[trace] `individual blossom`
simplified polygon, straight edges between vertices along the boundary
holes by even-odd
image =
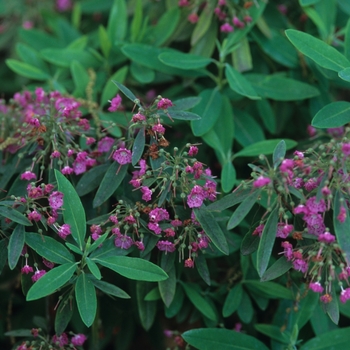
[[[33,282],[35,282],[39,280],[46,272],[45,270],[41,270],[37,269],[34,274],[31,278]]]
[[[340,294],[340,300],[343,304],[344,303],[348,300],[350,299],[350,288],[345,288],[347,289],[342,289],[341,293]]]
[[[173,105],[172,101],[166,98],[161,98],[158,103],[157,105],[157,109],[161,109],[164,110],[168,109],[168,108],[173,106]]]
[[[198,147],[194,146],[191,145],[188,152],[188,155],[192,157],[198,154]]]
[[[229,23],[225,23],[220,26],[220,31],[223,33],[229,33],[234,31],[233,25],[232,27]]]
[[[96,141],[96,139],[92,137],[86,137],[86,145],[91,145],[95,143]]]
[[[52,338],[52,342],[53,344],[57,344],[58,346],[63,347],[66,345],[68,345],[69,341],[68,337],[66,333],[62,333],[60,336],[54,335]]]
[[[75,335],[71,338],[71,342],[73,346],[82,346],[87,339],[87,337],[83,334],[80,333]]]
[[[27,264],[25,265],[21,268],[21,273],[24,274],[28,274],[34,272],[33,268]]]
[[[146,201],[147,202],[151,200],[152,192],[148,187],[144,186],[142,186],[141,189],[142,195],[142,199]]]
[[[137,113],[133,115],[132,120],[133,123],[141,122],[146,120],[146,117],[140,113]]]
[[[107,136],[103,138],[98,142],[98,151],[102,153],[109,152],[112,147],[114,143],[114,139],[110,137]]]
[[[124,165],[132,162],[132,155],[131,151],[125,148],[118,148],[113,154],[113,159],[119,163],[119,164]]]
[[[323,199],[317,200],[316,196],[312,196],[306,201],[305,205],[308,210],[309,213],[322,213],[326,211],[326,205],[324,200]]]
[[[293,225],[281,223],[278,223],[277,232],[276,237],[284,238],[284,239],[288,237],[289,234],[293,231],[294,227]]]
[[[117,235],[117,236],[115,239],[115,246],[125,250],[130,248],[133,244],[133,242],[132,238],[126,235]]]
[[[310,289],[314,292],[318,293],[322,293],[324,289],[320,283],[318,282],[313,282],[309,284],[309,289]]]
[[[68,175],[72,174],[74,170],[72,170],[74,169],[68,166],[65,166],[65,167],[61,169],[62,174],[64,175]]]
[[[240,20],[237,16],[234,16],[232,20],[233,25],[236,27],[241,29],[245,27],[245,23]]]
[[[22,175],[21,173],[21,180],[25,180],[29,181],[35,179],[36,179],[36,174],[32,173],[34,172],[29,171],[25,171]]]
[[[54,191],[49,197],[49,203],[51,208],[56,210],[62,207],[63,203],[63,193],[58,191]]]
[[[63,12],[68,10],[72,8],[72,1],[70,0],[56,0],[56,7],[59,12]]]
[[[39,213],[35,210],[33,211],[31,211],[27,216],[30,221],[34,221],[36,222],[40,221],[41,217],[41,214]]]
[[[144,251],[145,247],[143,242],[141,241],[135,241],[134,244],[136,246],[138,250],[143,251]]]
[[[193,13],[189,14],[187,18],[190,23],[194,24],[198,22],[199,18],[197,13]]]
[[[67,236],[71,234],[71,228],[69,224],[64,224],[58,229],[58,233],[59,237],[60,237],[65,240]]]
[[[155,208],[149,212],[149,217],[151,222],[158,222],[164,220],[169,220],[169,214],[166,209],[160,208]]]
[[[154,125],[153,124],[152,129],[153,131],[163,135],[165,133],[165,129],[163,125],[159,123]]]
[[[327,293],[325,294],[320,297],[320,301],[325,304],[327,304],[331,302],[332,300],[332,296],[329,294]]]
[[[42,261],[44,265],[50,269],[52,269],[55,265],[53,262],[49,261],[44,258],[43,257]]]
[[[194,261],[190,258],[189,258],[185,260],[184,265],[186,268],[194,268]]]
[[[253,232],[252,235],[259,235],[259,237],[261,237],[263,230],[265,226],[264,224],[261,224],[257,226]]]
[[[327,133],[333,137],[341,137],[344,133],[344,126],[340,126],[342,127],[329,128],[327,129]]]
[[[284,249],[283,253],[285,257],[286,257],[288,261],[292,260],[293,256],[293,248],[292,244],[287,241],[285,241],[281,243],[281,245]]]
[[[342,205],[340,208],[339,214],[337,215],[337,219],[340,223],[344,223],[346,219],[346,213],[347,215],[345,207]]]
[[[149,222],[147,226],[148,228],[156,234],[158,235],[161,234],[162,230],[157,222]]]
[[[117,93],[116,97],[115,97],[110,101],[108,101],[112,104],[111,105],[108,109],[108,111],[113,112],[115,111],[120,107],[122,100],[121,96],[118,94]]]
[[[60,158],[61,154],[59,151],[56,150],[51,153],[51,158]]]
[[[175,244],[169,241],[161,240],[157,242],[157,247],[160,251],[164,251],[166,253],[171,253],[175,251]]]
[[[201,186],[197,185],[195,185],[191,191],[187,198],[187,203],[190,208],[194,208],[201,207],[205,198],[205,194],[203,189]]]
[[[102,234],[102,230],[100,226],[101,225],[93,225],[90,227],[90,231],[92,235],[91,236],[93,240],[97,240],[100,236],[101,232]]]
[[[335,236],[326,231],[326,232],[323,233],[318,236],[318,241],[328,244],[333,243],[335,240]]]
[[[265,186],[271,183],[271,179],[267,177],[261,176],[257,178],[253,183],[253,187],[257,188]]]

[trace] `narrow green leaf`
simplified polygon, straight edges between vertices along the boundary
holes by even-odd
[[[216,321],[217,317],[215,312],[211,306],[199,292],[189,283],[181,282],[181,286],[182,285],[187,296],[190,300],[191,302],[197,309],[199,311],[205,316],[211,320]]]
[[[283,256],[275,262],[272,266],[265,271],[261,278],[261,282],[264,282],[272,280],[279,277],[283,275],[288,271],[289,271],[292,266],[292,265],[291,261],[285,260],[287,259]]]
[[[24,246],[25,240],[25,229],[23,225],[17,225],[11,235],[9,240],[8,251],[8,261],[9,267],[12,271],[15,268],[21,255]]]
[[[32,226],[32,223],[22,214],[16,210],[11,207],[5,206],[0,206],[0,216],[2,216],[12,221],[25,226]]]
[[[62,264],[75,262],[73,255],[69,252],[65,246],[60,243],[55,239],[51,237],[31,232],[27,232],[25,236],[25,240],[26,244],[34,250],[41,256],[51,262],[58,264]]]
[[[115,72],[110,78],[107,82],[103,89],[101,97],[100,103],[102,106],[108,103],[108,101],[115,97],[118,91],[118,86],[112,81],[117,81],[121,83],[125,81],[127,74],[128,70],[128,66],[124,66]]]
[[[342,250],[346,255],[348,260],[350,257],[350,241],[349,230],[350,224],[349,211],[344,198],[342,195],[340,190],[337,190],[334,197],[333,206],[333,221],[336,238],[339,245]],[[345,222],[340,222],[337,218],[340,213],[342,207],[345,212]]]
[[[141,128],[138,132],[133,144],[132,153],[132,165],[135,166],[141,158],[144,150],[145,144],[145,128]]]
[[[268,348],[260,341],[254,337],[247,335],[243,333],[236,332],[232,330],[215,328],[198,328],[200,329],[195,329],[184,332],[182,336],[187,343],[199,350],[210,350],[214,349],[227,350],[268,350]]]
[[[304,6],[308,6],[313,5],[319,2],[321,0],[299,0],[300,5],[304,7]]]
[[[109,295],[125,299],[127,299],[131,298],[127,293],[118,287],[114,285],[107,282],[98,280],[92,279],[92,282],[95,286],[96,287],[105,293]]]
[[[215,202],[210,204],[206,207],[207,210],[214,211],[222,211],[227,209],[242,202],[251,192],[251,189],[246,189],[244,190],[240,188],[238,188],[232,193],[227,195]]]
[[[284,140],[281,140],[276,146],[273,153],[273,165],[275,170],[277,167],[281,162],[284,158],[286,153],[286,144]]]
[[[199,115],[191,112],[183,111],[174,111],[169,109],[168,112],[172,119],[182,120],[186,120],[191,121],[200,120],[201,118]]]
[[[123,94],[133,102],[138,101],[138,100],[134,94],[126,87],[122,84],[116,81],[113,81],[113,82],[123,93]]]
[[[222,313],[224,317],[228,317],[232,315],[238,308],[239,304],[240,305],[243,293],[243,289],[241,283],[239,283],[234,286],[229,292],[226,297],[224,304]]]
[[[88,257],[86,259],[87,267],[88,267],[90,271],[97,280],[100,280],[102,276],[100,270],[95,262]]]
[[[342,79],[348,82],[350,82],[350,67],[348,67],[338,72],[338,76]]]
[[[78,277],[75,288],[75,295],[79,313],[84,324],[89,328],[93,323],[96,315],[97,307],[97,301],[95,288],[93,284],[83,271]]]
[[[103,25],[100,25],[98,30],[99,36],[100,47],[103,54],[107,59],[109,56],[112,45],[111,41],[108,35],[107,31]]]
[[[286,331],[282,332],[280,327],[272,325],[264,324],[255,324],[254,326],[256,330],[279,342],[280,343],[284,344],[288,344],[289,343],[290,333]]]
[[[157,287],[155,287],[149,291],[144,298],[144,301],[153,301],[161,299],[161,294],[160,296],[159,288]]]
[[[101,64],[100,60],[95,57],[91,52],[85,51],[81,49],[75,48],[57,49],[49,48],[41,51],[42,56],[46,61],[55,65],[59,67],[65,68],[69,68],[73,60],[78,61],[83,67],[88,68],[92,67],[93,68],[97,67]]]
[[[28,64],[37,68],[42,72],[48,72],[48,68],[46,64],[41,57],[40,53],[29,46],[22,43],[17,43],[16,46],[16,51],[21,60]]]
[[[306,296],[300,300],[298,308],[298,313],[296,323],[297,324],[299,329],[301,329],[309,320],[313,315],[315,310],[315,308],[319,308],[318,301],[319,303],[319,294],[315,293],[310,290],[309,290]]]
[[[168,111],[181,111],[190,109],[194,107],[200,103],[201,101],[201,97],[197,96],[195,97],[187,97],[173,101],[173,106],[168,108]]]
[[[143,84],[149,83],[153,82],[156,76],[155,71],[136,62],[132,61],[130,65],[130,72],[133,77],[139,82]]]
[[[241,243],[241,248],[240,246],[241,254],[244,256],[249,255],[255,252],[258,248],[260,242],[260,238],[258,235],[254,235],[252,234],[252,230],[249,230],[245,235]]]
[[[225,163],[222,170],[221,175],[221,184],[223,192],[226,193],[230,192],[234,186],[236,181],[236,171],[231,161],[230,161],[226,163]]]
[[[218,90],[214,89],[208,89],[203,91],[199,94],[202,99],[200,103],[193,109],[193,113],[198,114],[202,119],[191,122],[192,130],[195,136],[201,136],[208,132],[215,124],[219,117],[221,109],[222,101],[222,97]]]
[[[258,294],[267,298],[271,298],[273,299],[278,298],[283,299],[294,300],[294,296],[292,290],[285,287],[277,283],[273,282],[262,282],[254,280],[244,280],[242,283],[250,289],[251,291],[260,293]]]
[[[140,0],[136,0],[134,3],[134,12],[132,17],[132,21],[130,27],[130,38],[131,42],[135,42],[137,39],[141,29],[142,25],[143,14],[142,1]]]
[[[350,102],[340,101],[336,101],[338,102],[333,102],[327,105],[320,110],[314,117],[312,121],[312,126],[319,128],[333,128],[342,126],[350,122]]]
[[[1,240],[0,241],[0,276],[2,272],[2,271],[5,266],[7,262],[7,258],[8,254],[7,249],[8,251],[7,244],[7,239],[3,239]]]
[[[146,331],[149,330],[154,322],[156,314],[156,301],[145,301],[144,299],[147,294],[152,288],[152,284],[146,282],[138,281],[136,283],[136,296],[139,316],[140,316],[141,323],[143,327]]]
[[[105,163],[94,167],[92,168],[81,176],[75,188],[79,196],[83,196],[91,192],[98,187],[101,183],[102,179],[110,165],[109,163]]]
[[[61,334],[64,332],[68,325],[72,317],[73,313],[73,308],[71,304],[71,302],[70,304],[67,298],[62,300],[61,301],[57,309],[55,316],[55,322],[54,326],[56,334]]]
[[[115,160],[110,166],[107,171],[105,175],[97,192],[93,201],[93,207],[95,208],[103,204],[107,199],[111,197],[118,187],[119,187],[127,173],[128,164],[122,166],[118,163]]]
[[[226,63],[225,74],[227,79],[230,87],[231,89],[241,95],[250,98],[248,99],[258,100],[262,98],[257,94],[255,90],[249,81],[240,73],[231,66],[227,64]]]
[[[206,6],[200,15],[197,23],[196,24],[195,28],[192,33],[191,40],[191,46],[193,46],[202,38],[209,28],[212,20],[213,12],[210,7],[211,6]]]
[[[107,30],[108,35],[111,42],[113,45],[117,41],[123,41],[125,38],[127,30],[127,22],[128,18],[126,0],[114,0],[112,8],[110,9]]]
[[[195,265],[197,270],[199,274],[206,284],[210,286],[211,284],[210,274],[206,259],[204,255],[200,254],[196,257],[195,261]]]
[[[90,80],[90,78],[86,68],[85,68],[77,61],[75,60],[71,62],[70,68],[71,72],[75,86],[74,96],[79,97],[85,97],[85,91],[88,84]]]
[[[86,220],[84,208],[76,191],[72,184],[65,177],[62,173],[55,169],[55,175],[58,185],[58,189],[64,194],[63,201],[63,212],[64,222],[70,225],[71,229],[72,236],[78,244],[80,249],[82,250],[85,243],[84,240],[86,232]]]
[[[48,74],[44,72],[40,69],[27,63],[21,62],[17,60],[13,59],[8,59],[5,61],[7,66],[16,73],[27,78],[31,79],[44,81],[49,79],[50,78]]]
[[[175,265],[173,265],[171,269],[167,272],[169,278],[163,281],[159,281],[158,284],[160,295],[166,307],[169,307],[173,300],[176,292],[176,285],[177,281],[176,276]]]
[[[26,299],[28,301],[36,300],[51,294],[61,287],[70,280],[76,270],[76,263],[67,263],[57,267],[56,267],[49,271],[38,280],[33,285],[29,290]]]
[[[255,191],[248,195],[245,199],[237,208],[233,213],[229,220],[227,224],[227,229],[230,230],[238,226],[248,213],[256,202],[260,194],[260,190],[255,190]]]
[[[228,256],[229,252],[229,249],[226,238],[215,218],[213,214],[204,207],[199,208],[194,208],[194,211],[196,218],[201,225],[206,234],[210,239],[213,244],[223,253]]]
[[[347,22],[345,29],[345,33],[344,48],[344,54],[347,59],[350,60],[350,18]],[[349,9],[350,11],[350,3],[348,3]]]
[[[275,114],[273,110],[269,101],[265,99],[261,99],[261,100],[256,101],[258,111],[260,118],[261,118],[266,130],[267,130],[274,135],[277,131],[277,123]]]
[[[269,139],[271,140],[267,140],[255,143],[251,145],[246,147],[242,150],[234,154],[234,158],[241,157],[255,157],[260,155],[261,154],[268,155],[273,153],[276,146],[281,140],[282,139]],[[297,142],[288,139],[284,139],[285,143],[286,141],[286,146],[287,150],[294,148],[297,144]]]
[[[346,349],[350,341],[350,327],[339,329],[330,331],[326,333],[311,339],[301,346],[300,350],[334,350],[343,348]]]
[[[178,68],[191,70],[192,69],[198,69],[203,68],[210,64],[212,60],[208,58],[196,55],[181,52],[167,53],[166,52],[159,55],[159,60],[165,64],[169,66]]]
[[[143,259],[123,256],[111,256],[113,257],[99,258],[101,259],[93,258],[94,261],[122,275],[123,276],[134,280],[154,282],[162,281],[168,278],[168,276],[161,268],[154,264],[150,262]]]
[[[309,34],[299,31],[293,29],[289,29],[285,31],[288,38],[296,48],[319,65],[324,68],[336,71],[337,72],[345,68],[350,66],[350,63],[347,58],[334,48],[322,41]]]
[[[276,236],[277,229],[278,215],[278,211],[276,207],[270,214],[268,219],[263,230],[262,235],[260,239],[259,247],[257,253],[257,270],[261,278],[266,270],[269,262]]]

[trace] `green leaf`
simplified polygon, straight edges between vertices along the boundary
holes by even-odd
[[[175,111],[168,109],[168,114],[170,115],[172,119],[183,120],[193,121],[196,120],[200,120],[201,118],[199,115],[191,112],[183,111]],[[162,114],[161,112],[160,114]],[[165,115],[164,113],[163,115]]]
[[[296,323],[297,323],[299,329],[301,329],[309,320],[313,315],[315,311],[315,308],[319,308],[318,301],[319,303],[319,294],[315,293],[310,290],[309,290],[306,296],[307,297],[301,298],[301,299],[299,303],[298,312]]]
[[[345,68],[350,66],[350,63],[347,58],[334,48],[322,41],[309,34],[292,29],[287,29],[285,32],[288,38],[296,48],[319,65],[324,68],[332,70],[337,72]]]
[[[292,290],[285,287],[277,283],[273,282],[262,282],[254,280],[244,280],[242,283],[248,287],[248,289],[254,292],[258,292],[261,296],[272,299],[279,298],[283,299],[294,300],[294,296]]]
[[[49,271],[38,280],[33,285],[29,290],[26,299],[28,301],[36,300],[51,294],[61,287],[70,280],[76,270],[76,263],[67,263],[57,267],[56,267]]]
[[[242,297],[243,293],[243,289],[241,283],[239,283],[234,286],[229,292],[226,297],[223,307],[223,312],[222,310],[223,317],[228,317],[232,315],[238,308],[241,302]]]
[[[133,144],[132,151],[132,165],[134,166],[138,163],[142,156],[144,150],[145,144],[145,128],[141,128],[138,132]]]
[[[21,62],[17,60],[13,59],[8,59],[5,61],[7,66],[16,73],[27,78],[31,79],[44,81],[49,79],[50,78],[48,74],[44,72],[40,69],[27,63]]]
[[[231,66],[227,64],[226,65],[225,74],[231,89],[241,95],[250,98],[248,99],[258,100],[262,98],[257,94],[255,90],[249,81],[240,73]]]
[[[254,235],[252,234],[252,230],[249,230],[245,235],[241,243],[241,247],[240,249],[243,256],[249,255],[255,252],[258,248],[260,242],[260,238],[258,235]]]
[[[348,207],[342,194],[341,190],[337,190],[334,197],[333,206],[333,221],[336,238],[339,245],[341,249],[348,259],[350,256],[350,240],[349,231],[350,223],[349,212]],[[345,211],[345,220],[342,224],[337,218],[340,212],[342,206]]]
[[[199,311],[205,316],[211,320],[216,321],[217,317],[215,312],[212,307],[205,299],[196,289],[192,284],[183,282],[181,280],[181,284],[187,296],[190,300],[191,302],[197,309]]]
[[[109,198],[110,198],[123,181],[128,169],[128,164],[122,166],[114,160],[108,169],[105,175],[97,192],[93,201],[93,207],[95,208],[101,205]]]
[[[143,259],[123,256],[111,256],[113,257],[99,258],[93,258],[94,261],[130,279],[142,281],[156,282],[166,280],[168,276],[161,268],[154,264],[150,262]]]
[[[253,206],[256,202],[259,196],[261,191],[257,190],[255,190],[244,199],[244,200],[237,208],[233,213],[229,220],[227,224],[227,229],[230,230],[234,228],[239,225],[252,208]]]
[[[255,324],[254,326],[256,330],[279,342],[280,343],[284,344],[288,344],[289,343],[290,333],[286,331],[282,332],[280,327],[272,325],[264,324]]]
[[[265,127],[270,133],[275,134],[277,131],[277,126],[276,117],[274,112],[269,101],[265,99],[264,99],[256,101],[256,102],[259,115]]]
[[[234,185],[236,181],[236,171],[231,161],[230,161],[226,163],[225,163],[222,170],[221,175],[221,184],[223,192],[226,193],[230,192],[234,186]]]
[[[163,15],[159,18],[157,23],[151,30],[150,37],[152,38],[152,42],[154,46],[160,46],[164,44],[171,36],[174,32],[178,26],[178,21],[179,23],[181,13],[180,9],[176,6],[165,11]]]
[[[273,153],[275,148],[277,145],[281,140],[282,139],[272,139],[270,140],[269,140],[258,142],[246,147],[242,150],[234,154],[234,158],[241,157],[255,157],[260,155],[261,154],[268,155]],[[286,141],[286,146],[287,150],[294,148],[297,144],[297,142],[288,139],[284,139],[285,143]]]
[[[105,163],[94,167],[92,168],[81,176],[75,188],[79,196],[83,196],[91,192],[98,187],[101,183],[102,179],[110,165],[109,163]]]
[[[208,132],[215,124],[219,117],[221,109],[222,101],[222,97],[217,89],[209,89],[202,91],[199,95],[201,98],[201,102],[193,109],[193,113],[198,114],[202,119],[194,121],[191,122],[192,130],[195,136],[201,136]]]
[[[84,324],[89,328],[93,323],[96,315],[97,307],[97,301],[95,288],[93,284],[83,271],[78,277],[75,288],[75,295],[79,313]]]
[[[130,41],[134,43],[137,39],[141,29],[142,25],[143,14],[142,1],[140,0],[136,0],[134,3],[134,11],[130,27]]]
[[[109,56],[112,45],[111,41],[108,35],[107,31],[103,25],[100,25],[98,30],[99,36],[100,47],[103,54],[107,59]]]
[[[67,297],[66,299],[62,300],[61,301],[57,309],[55,316],[55,322],[54,326],[56,334],[61,334],[64,332],[68,325],[72,317],[73,313],[73,309],[71,304],[69,302]]]
[[[337,350],[342,348],[346,349],[350,341],[350,327],[338,329],[328,332],[317,337],[313,338],[305,343],[305,344],[301,346],[300,350]]]
[[[233,331],[233,330],[214,328],[201,328],[187,331],[182,334],[183,339],[192,346],[200,350],[211,350],[215,349],[226,350],[269,350],[262,342],[255,338],[246,334]]]
[[[213,244],[223,253],[228,256],[229,252],[229,249],[226,238],[215,218],[213,214],[208,210],[204,207],[199,208],[194,208],[194,211],[196,218],[207,235],[210,239]]]
[[[7,260],[8,253],[7,250],[8,250],[7,245],[7,239],[4,239],[0,240],[0,276],[2,272],[2,271],[6,264]]]
[[[276,236],[277,228],[278,217],[279,217],[277,208],[275,208],[270,214],[268,219],[263,230],[262,235],[260,239],[259,247],[257,253],[257,270],[260,277],[262,277],[266,270],[269,262]]]
[[[89,270],[97,280],[100,280],[102,276],[100,270],[95,262],[88,257],[86,259],[87,266]]]
[[[338,76],[342,79],[348,82],[350,82],[350,67],[348,67],[338,72]]]
[[[55,169],[55,175],[58,185],[58,189],[64,194],[63,201],[63,214],[64,222],[70,225],[71,229],[71,234],[74,239],[78,244],[80,249],[82,250],[85,244],[84,240],[86,232],[86,220],[84,208],[76,191],[72,184],[65,177],[62,173]]]
[[[319,2],[321,0],[299,0],[300,6],[308,6],[313,5]]]
[[[350,18],[347,22],[345,29],[344,49],[344,54],[349,61],[350,59]],[[348,2],[349,9],[350,11],[350,5]]]
[[[134,94],[126,87],[122,84],[118,82],[113,80],[112,82],[116,85],[125,96],[133,102],[136,103],[135,101],[139,101],[138,100]]]
[[[68,68],[70,67],[72,61],[77,60],[84,68],[93,68],[98,67],[101,63],[92,53],[85,51],[81,49],[74,48],[58,49],[49,48],[41,51],[42,57],[47,61],[59,67]]]
[[[152,285],[146,282],[136,281],[136,295],[138,312],[140,317],[141,323],[143,327],[146,331],[150,329],[155,319],[156,313],[156,301],[145,301],[144,299],[148,292],[152,289]]]
[[[41,256],[46,259],[54,263],[59,264],[71,263],[75,262],[73,255],[69,252],[65,246],[60,243],[55,239],[51,237],[31,232],[27,232],[25,236],[25,240],[26,244],[34,250]]]
[[[25,240],[25,230],[23,225],[17,225],[14,230],[10,237],[9,241],[8,250],[8,261],[9,267],[12,271],[15,268],[21,255],[24,246]]]
[[[0,216],[2,216],[12,221],[25,226],[32,226],[32,223],[22,214],[16,210],[11,207],[5,206],[0,206]]]
[[[213,12],[210,6],[206,6],[200,15],[195,27],[192,33],[191,40],[191,46],[194,46],[205,34],[210,27],[210,25],[212,20]]]
[[[265,140],[265,135],[260,123],[259,123],[248,113],[244,111],[234,108],[233,111],[234,116],[235,138],[238,143],[244,147],[248,146],[257,142]]]
[[[139,82],[144,84],[153,82],[156,76],[155,75],[155,71],[136,62],[131,62],[130,67],[130,72],[133,77]]]
[[[211,284],[210,274],[206,258],[201,254],[200,254],[196,257],[195,262],[195,266],[199,274],[206,284],[210,286]]]
[[[103,242],[102,247],[98,247],[98,248],[91,252],[90,257],[92,259],[96,262],[95,258],[96,259],[103,259],[109,257],[118,255],[123,256],[129,254],[132,248],[127,250],[123,249],[119,249],[115,246],[114,239],[112,236],[111,238],[107,239]],[[96,241],[92,244],[92,245],[96,243]]]
[[[107,32],[110,40],[113,45],[117,41],[123,41],[125,38],[127,30],[127,24],[128,26],[127,20],[128,20],[126,0],[114,0],[113,5],[110,11],[107,28]]]
[[[199,97],[187,97],[173,101],[173,106],[168,108],[169,113],[170,112],[175,111],[181,111],[190,109],[194,107],[200,103],[201,101],[201,97],[197,96]]]
[[[173,265],[171,269],[167,271],[169,278],[163,281],[159,281],[158,284],[160,295],[166,307],[169,307],[173,300],[176,292],[176,285],[177,281],[176,276],[175,265]]]
[[[180,311],[182,307],[184,299],[184,295],[185,296],[182,288],[177,288],[176,291],[174,299],[169,308],[166,308],[165,306],[165,315],[167,318],[171,318],[179,314]]]
[[[96,287],[105,293],[109,295],[125,299],[127,299],[131,298],[127,293],[118,287],[114,285],[107,282],[94,279],[91,280],[95,287]]]
[[[233,193],[229,194],[207,206],[206,209],[212,211],[218,211],[220,212],[240,203],[251,193],[251,189],[246,189],[244,190],[240,189],[236,189]]]
[[[292,266],[292,262],[287,260],[283,255],[282,257],[275,262],[272,266],[265,271],[261,278],[261,282],[264,282],[272,280],[279,277],[283,275],[288,271],[289,271]]]
[[[79,97],[85,97],[86,92],[85,91],[90,79],[89,75],[87,71],[78,61],[75,60],[71,63],[70,68],[71,72],[75,86],[74,96]]]
[[[155,287],[149,291],[144,298],[144,301],[153,301],[161,299],[161,294],[160,296],[159,288],[157,287]]]
[[[194,69],[198,69],[203,68],[210,64],[212,60],[208,58],[201,56],[186,53],[178,52],[166,52],[159,55],[159,60],[165,64],[172,67],[189,70]]]
[[[284,140],[281,140],[276,146],[273,153],[273,163],[274,169],[277,169],[278,166],[284,158],[286,153],[286,144]]]
[[[247,74],[246,77],[251,83],[258,95],[263,98],[267,98],[279,101],[295,101],[307,99],[317,96],[320,94],[319,90],[313,86],[294,79],[284,77],[277,74],[273,75],[253,74]]]
[[[314,117],[312,121],[312,126],[319,128],[333,128],[342,126],[350,122],[350,103],[343,101],[337,101],[339,102],[334,102],[327,105],[320,110]]]
[[[46,64],[43,60],[39,52],[33,49],[33,48],[22,43],[17,43],[16,46],[16,51],[21,60],[28,64],[37,68],[42,72],[48,72],[48,68]]]
[[[121,82],[122,84],[125,80],[127,75],[128,70],[128,66],[124,66],[115,72],[110,78],[107,82],[107,83],[104,87],[102,93],[100,103],[102,106],[106,104],[110,100],[115,97],[119,89],[118,88],[114,82],[115,81]]]

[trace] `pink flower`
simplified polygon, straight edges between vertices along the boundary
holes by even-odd
[[[326,211],[326,205],[324,200],[322,199],[321,198],[318,202],[315,195],[314,197],[311,197],[307,200],[305,205],[309,212],[312,213],[322,213]]]
[[[24,23],[23,21],[22,27],[27,30],[32,29],[33,27],[33,22],[31,21],[25,21]]]
[[[22,174],[21,175],[21,180],[27,180],[29,181],[33,179],[36,179],[36,175],[32,172],[30,171],[26,171]]]
[[[194,261],[190,258],[189,258],[185,260],[184,266],[187,268],[194,268]]]
[[[337,219],[340,223],[344,223],[346,219],[346,210],[344,206],[342,205],[340,209],[340,211],[337,217]]]
[[[62,207],[63,203],[63,193],[58,191],[54,191],[49,197],[49,203],[51,207],[51,208],[56,210]]]
[[[110,101],[108,101],[112,104],[111,105],[108,109],[108,111],[113,112],[115,111],[120,107],[122,100],[121,96],[118,93],[117,96]]]
[[[298,271],[300,271],[304,273],[308,270],[308,266],[307,262],[301,259],[295,259],[293,262],[293,268]]]
[[[146,117],[140,113],[136,113],[138,114],[134,114],[132,118],[132,122],[134,123],[141,122],[146,120]]]
[[[42,261],[44,265],[50,269],[52,269],[55,265],[53,262],[49,261],[44,258],[43,257]]]
[[[61,154],[59,151],[55,150],[55,151],[51,153],[51,157],[54,158],[58,158],[62,155]]]
[[[233,32],[234,30],[233,26],[232,26],[228,23],[224,23],[226,24],[222,24],[220,27],[220,31],[224,33],[226,33]]]
[[[145,248],[144,243],[140,241],[135,241],[134,244],[138,249],[138,250],[143,251]]]
[[[284,239],[288,237],[289,234],[293,231],[294,227],[293,225],[286,224],[282,223],[278,223],[277,232],[276,237],[284,238]]]
[[[187,198],[187,203],[190,208],[194,208],[199,207],[202,205],[205,198],[205,194],[203,189],[201,186],[197,185],[195,185],[191,191]]]
[[[58,233],[59,237],[60,237],[65,240],[67,236],[71,234],[71,229],[69,224],[64,224],[59,228]]]
[[[120,248],[123,249],[128,249],[133,245],[133,241],[129,236],[125,235],[120,235],[115,238],[115,246]]]
[[[238,28],[242,28],[240,29],[244,28],[245,25],[244,22],[242,22],[236,15],[232,20],[234,26]]]
[[[198,151],[198,147],[194,146],[190,146],[190,148],[188,152],[188,155],[192,157],[196,155],[197,155]]]
[[[21,268],[21,273],[24,274],[28,274],[33,272],[33,268],[27,264],[25,265]]]
[[[96,139],[92,137],[87,137],[86,140],[86,144],[89,145],[90,145],[96,142]]]
[[[332,300],[332,296],[329,294],[327,293],[325,294],[320,297],[320,301],[325,304],[327,304],[331,302]]]
[[[130,150],[124,148],[120,148],[116,150],[113,155],[113,159],[119,163],[119,164],[124,165],[132,162],[132,154]]]
[[[349,156],[350,154],[350,143],[343,143],[342,146],[342,152],[344,156]]]
[[[72,3],[71,0],[56,0],[56,7],[59,12],[63,12],[68,10],[72,7]]]
[[[37,269],[34,274],[31,278],[33,282],[35,282],[39,280],[46,272],[45,270],[39,270]]]
[[[64,166],[66,167],[62,168],[61,172],[63,173],[61,174],[68,175],[72,174],[74,170],[72,170],[74,169],[68,166]]]
[[[324,289],[320,283],[318,282],[313,282],[315,283],[310,283],[309,285],[309,289],[310,289],[315,292],[318,293],[322,293]]]
[[[319,235],[318,237],[318,241],[328,244],[333,243],[335,240],[335,236],[326,231],[327,232],[323,232],[325,233]]]
[[[171,253],[175,251],[175,246],[173,242],[161,240],[157,242],[157,248],[161,251],[165,251],[167,254],[167,252]]]
[[[168,109],[168,108],[173,106],[172,101],[166,98],[161,98],[158,103],[157,105],[157,109],[161,109],[165,110]]]
[[[103,137],[98,143],[98,151],[101,152],[109,152],[114,142],[114,139],[110,137]]]
[[[199,18],[197,14],[198,13],[192,13],[190,14],[189,14],[187,18],[189,22],[193,24],[197,23]]]
[[[160,208],[156,208],[151,211],[150,211],[149,215],[150,221],[154,222],[158,222],[164,220],[169,220],[169,214],[166,209]]]
[[[165,129],[163,125],[159,123],[157,124],[156,124],[152,126],[152,130],[160,134],[164,134],[165,133]]]
[[[61,347],[68,345],[69,341],[68,337],[66,333],[62,333],[60,336],[54,335],[52,338],[52,343],[55,344],[59,345]]]
[[[147,202],[151,200],[152,192],[148,187],[144,186],[141,187],[141,192],[143,193],[142,198],[144,200]]]
[[[74,335],[71,339],[71,341],[72,345],[77,346],[82,346],[86,340],[88,338],[83,334],[78,334]]]
[[[341,291],[340,297],[340,301],[343,303],[344,303],[348,300],[350,299],[350,288],[346,288],[346,289]]]
[[[262,176],[258,177],[253,183],[253,186],[257,188],[265,186],[271,183],[271,179],[267,177]]]
[[[161,232],[162,230],[157,222],[149,222],[147,227],[156,234],[158,235],[162,233]]]
[[[36,222],[40,221],[41,217],[41,214],[39,213],[35,210],[33,211],[28,214],[28,218],[30,221],[34,221]]]

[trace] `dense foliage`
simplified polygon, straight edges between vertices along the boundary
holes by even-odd
[[[167,349],[330,349],[348,345],[349,340],[350,296],[350,173],[350,102],[346,102],[350,79],[350,6],[347,0],[252,1],[240,0],[107,0],[0,1],[0,49],[6,63],[0,65],[2,99],[0,103],[0,339],[2,348],[24,349]]]

